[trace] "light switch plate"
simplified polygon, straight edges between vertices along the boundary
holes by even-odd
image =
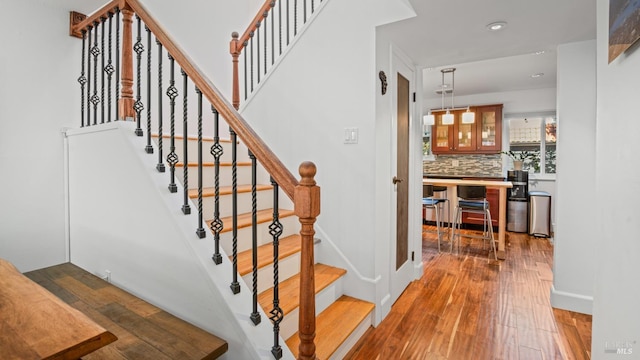
[[[452,160],[452,167],[458,167],[459,165],[459,160]]]
[[[353,127],[351,128],[344,128],[344,144],[357,144],[358,142],[358,128]]]

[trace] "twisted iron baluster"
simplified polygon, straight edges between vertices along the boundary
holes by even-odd
[[[214,115],[214,143],[211,148],[210,152],[214,157],[214,197],[214,218],[210,227],[214,234],[214,252],[212,259],[216,265],[222,263],[222,257],[219,250],[220,234],[223,228],[223,224],[220,218],[219,203],[219,180],[220,158],[223,154],[223,149],[220,144],[219,131],[219,113],[212,105],[211,109]]]
[[[101,24],[101,70],[102,68],[101,75],[101,98],[100,102],[101,108],[101,123],[104,123],[105,115],[105,106],[104,102],[105,94],[105,59],[104,55],[105,41],[105,24],[106,18],[102,17],[100,18]]]
[[[120,95],[120,9],[116,7],[116,43],[115,50],[116,68],[115,72],[116,76],[116,89],[115,96],[116,100],[115,111],[115,119],[119,121],[119,108],[118,103]]]
[[[111,115],[112,99],[112,77],[114,70],[112,63],[112,27],[113,13],[109,11],[108,28],[108,57],[107,66],[103,69],[107,74],[107,92],[108,96],[107,117],[107,123],[112,121]]]
[[[258,311],[258,260],[257,253],[258,249],[257,230],[257,204],[256,187],[257,179],[256,170],[257,166],[256,162],[256,158],[253,153],[249,150],[249,156],[251,160],[251,186],[252,208],[252,263],[253,267],[252,276],[253,310],[250,317],[255,326],[261,322],[261,316]]]
[[[163,161],[163,122],[162,99],[162,68],[162,60],[163,48],[161,43],[156,37],[156,42],[158,46],[158,112],[158,163],[156,169],[160,172],[165,172],[165,167]]]
[[[203,170],[202,165],[203,161],[202,157],[202,92],[196,86],[196,91],[198,98],[198,125],[197,123],[198,131],[198,198],[198,228],[196,231],[197,236],[200,238],[204,238],[206,234],[203,224],[202,198],[203,182]]]
[[[296,0],[294,0],[294,36],[297,35],[297,13],[298,1]]]
[[[256,39],[257,43],[256,48],[256,68],[257,80],[257,84],[260,84],[261,77],[260,64],[260,27],[261,23],[259,21],[256,25]]]
[[[99,24],[96,20],[94,23],[95,30],[94,35],[94,45],[91,50],[91,54],[93,55],[94,59],[94,89],[92,97],[91,96],[91,101],[93,105],[94,116],[93,125],[97,125],[97,107],[100,101],[100,98],[97,93],[98,77],[97,78],[98,68],[97,69],[98,61],[98,55],[100,55],[100,50],[98,46],[98,32]]]
[[[264,30],[264,54],[263,58],[264,64],[264,72],[266,75],[267,67],[267,63],[268,63],[267,59],[268,39],[267,15],[268,15],[267,11],[266,10],[263,14],[264,21],[263,21],[265,25]]]
[[[145,147],[145,152],[148,154],[153,154],[153,147],[151,143],[151,104],[151,78],[152,56],[152,47],[151,32],[149,28],[145,24],[145,28],[147,35],[147,113],[147,121],[146,125],[147,131],[147,143]]]
[[[82,40],[81,63],[81,75],[77,80],[81,87],[81,127],[84,127],[84,96],[85,84],[87,83],[87,79],[85,76],[85,61],[86,39],[86,29],[82,29]]]
[[[283,227],[279,220],[279,186],[272,177],[271,179],[271,183],[273,187],[273,222],[269,227],[270,231],[269,232],[273,239],[273,272],[274,276],[273,285],[273,309],[269,312],[271,317],[269,317],[273,324],[274,338],[274,344],[271,351],[275,358],[279,360],[282,356],[282,349],[279,343],[280,324],[284,316],[283,312],[279,305],[279,238],[283,232]]]
[[[86,126],[91,126],[91,89],[92,79],[91,72],[92,44],[91,40],[92,38],[92,32],[93,28],[89,26],[87,37],[88,42],[87,53],[87,97],[86,101],[87,111],[87,115]]]
[[[311,0],[311,13],[313,14],[315,10],[315,0]]]
[[[182,212],[186,215],[191,213],[188,196],[188,125],[188,108],[187,93],[188,77],[185,71],[181,68],[181,73],[183,77],[183,147],[183,199]]]
[[[303,0],[303,24],[306,24],[307,18],[307,0]]]
[[[170,100],[170,151],[167,157],[167,161],[170,166],[170,183],[168,188],[171,193],[177,192],[177,186],[175,183],[175,166],[178,161],[178,157],[175,151],[175,99],[178,95],[178,91],[175,85],[174,73],[175,61],[173,57],[168,53],[168,57],[170,61],[170,85],[167,90],[166,94]],[[186,137],[183,142],[187,141]]]
[[[232,257],[233,269],[232,273],[233,279],[230,287],[233,293],[236,294],[240,292],[240,285],[238,281],[237,270],[237,257],[238,253],[237,234],[237,227],[238,223],[237,218],[238,217],[237,204],[237,134],[230,128],[231,149],[232,167]]]
[[[137,55],[136,72],[136,90],[137,92],[136,97],[136,101],[133,106],[136,113],[136,119],[137,123],[135,133],[138,136],[142,136],[143,134],[141,127],[141,111],[145,108],[141,100],[141,60],[142,52],[144,52],[144,45],[142,44],[141,33],[141,18],[136,14],[137,30],[137,40],[133,48]]]

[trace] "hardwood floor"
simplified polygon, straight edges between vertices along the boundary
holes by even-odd
[[[489,260],[488,243],[484,250],[482,240],[463,238],[460,255],[450,255],[448,242],[442,247],[443,253],[438,253],[435,234],[425,232],[435,227],[423,226],[423,250],[424,274],[420,280],[412,282],[392,307],[391,311],[377,328],[370,328],[344,359],[498,359],[512,360],[545,359],[589,359],[591,342],[591,316],[552,308],[549,301],[552,273],[553,247],[547,239],[531,237],[521,233],[507,233],[507,259],[502,261]]]

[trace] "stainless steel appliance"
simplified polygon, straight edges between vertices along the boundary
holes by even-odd
[[[550,237],[551,233],[550,217],[551,205],[551,196],[548,192],[538,191],[531,191],[529,194],[529,234],[540,237]]]
[[[507,181],[510,181],[513,185],[512,189],[507,189],[507,230],[514,232],[527,232],[528,190],[528,172],[520,170],[509,170],[507,176]]]

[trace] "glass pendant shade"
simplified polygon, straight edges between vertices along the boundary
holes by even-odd
[[[454,123],[454,115],[447,110],[446,115],[445,113],[442,117],[442,124],[445,125],[453,125]]]
[[[475,113],[470,111],[468,108],[466,112],[462,113],[462,118],[461,122],[464,124],[470,124],[475,122]]]
[[[424,115],[423,118],[423,124],[426,125],[434,125],[435,123],[435,117],[433,114],[429,113],[428,115]]]

